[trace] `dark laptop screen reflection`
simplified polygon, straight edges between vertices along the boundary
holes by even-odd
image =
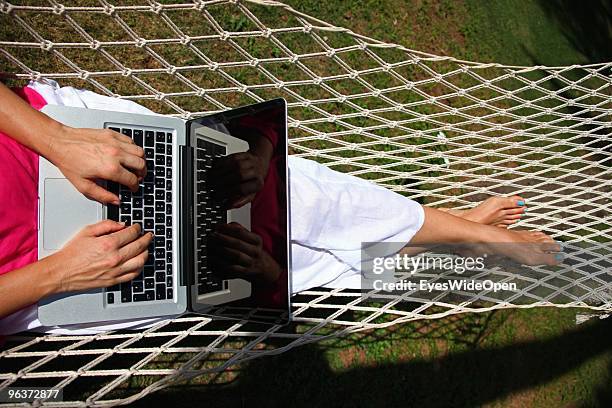
[[[245,279],[251,283],[251,297],[215,308],[210,314],[218,316],[284,324],[288,318],[289,307],[288,284],[287,171],[286,108],[283,100],[275,100],[261,106],[256,110],[250,106],[229,116],[222,113],[197,121],[202,125],[246,141],[249,145],[249,151],[216,158],[209,173],[208,183],[212,186],[213,197],[227,209],[234,209],[250,204],[251,218],[251,231],[237,223],[219,224],[206,243],[211,271],[221,279]]]

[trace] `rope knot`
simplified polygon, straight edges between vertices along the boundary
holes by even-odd
[[[93,40],[90,44],[90,48],[94,50],[98,50],[101,46],[101,43],[97,40]]]
[[[168,74],[173,75],[176,73],[177,69],[177,67],[175,66],[171,66],[167,68],[166,71]]]
[[[285,85],[283,81],[280,81],[278,82],[273,86],[277,89],[282,89]]]
[[[229,37],[230,36],[228,32],[225,31],[220,34],[220,38],[222,41],[226,41]]]
[[[186,46],[190,44],[191,40],[191,38],[187,36],[182,36],[180,40],[180,42],[181,44]]]
[[[327,57],[331,57],[330,58],[334,56],[336,52],[335,53],[335,49],[331,49],[326,52]]]
[[[253,59],[249,61],[249,65],[253,67],[257,67],[259,65],[260,61],[256,58]]]
[[[238,89],[238,91],[242,93],[246,93],[248,89],[248,88],[245,84],[241,85]]]
[[[351,71],[349,74],[349,78],[354,79],[356,79],[358,76],[358,72],[356,71]]]
[[[79,75],[79,78],[85,80],[89,79],[90,75],[90,72],[86,71],[80,71],[78,75]]]
[[[218,69],[219,65],[218,63],[214,62],[213,62],[209,65],[209,69],[212,71],[216,71]]]
[[[6,14],[11,14],[13,10],[13,6],[11,4],[2,2],[0,5],[0,12]]]
[[[165,100],[166,96],[165,94],[159,94],[159,93],[155,95],[155,100],[160,101],[161,101]]]
[[[162,5],[158,3],[155,3],[151,5],[151,11],[156,14],[160,14],[160,13],[163,9]]]
[[[53,6],[53,13],[57,15],[63,15],[65,12],[65,8],[62,4],[58,4]]]
[[[50,51],[53,49],[54,43],[48,40],[43,40],[41,43],[40,47],[44,50],[46,51]]]
[[[311,26],[313,25],[307,24],[306,24],[303,29],[304,33],[309,34],[311,33],[313,27]]]
[[[206,7],[206,1],[202,0],[200,0],[195,3],[194,4],[194,8],[199,11],[203,11]]]
[[[320,85],[322,82],[323,81],[321,77],[316,77],[318,78],[314,78],[313,83],[316,85]]]
[[[147,42],[147,40],[143,38],[140,38],[136,40],[135,46],[139,48],[146,46]]]
[[[195,95],[199,97],[204,97],[206,93],[205,93],[204,89],[201,88],[196,91]]]
[[[289,60],[292,63],[296,63],[298,60],[298,56],[295,54],[291,56]]]
[[[262,36],[265,38],[269,38],[272,34],[272,30],[270,28],[266,28],[262,33]]]
[[[103,10],[104,13],[110,16],[113,16],[115,13],[115,7],[112,5],[104,5]]]
[[[132,73],[132,69],[128,68],[126,68],[122,70],[122,76],[129,77],[131,77]]]

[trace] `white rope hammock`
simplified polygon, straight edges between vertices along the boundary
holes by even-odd
[[[289,102],[290,147],[293,154],[324,163],[334,169],[363,177],[429,205],[466,208],[491,195],[519,193],[529,201],[528,216],[520,222],[522,228],[543,230],[559,240],[583,245],[587,260],[576,255],[572,267],[535,267],[517,278],[491,269],[474,278],[496,276],[497,281],[517,280],[520,291],[502,296],[490,292],[426,294],[408,291],[403,297],[344,289],[312,289],[297,295],[292,302],[296,322],[287,328],[188,316],[159,324],[142,332],[114,332],[91,336],[13,336],[0,353],[0,389],[17,386],[55,386],[63,389],[65,399],[75,405],[108,405],[131,402],[171,384],[204,374],[223,371],[232,365],[322,339],[422,319],[432,319],[465,312],[483,312],[502,308],[547,306],[584,308],[601,312],[612,311],[610,258],[605,246],[612,239],[610,209],[612,182],[610,136],[612,108],[611,63],[557,67],[527,67],[476,63],[428,54],[381,42],[308,16],[281,3],[264,0],[215,0],[173,4],[141,0],[115,6],[106,1],[79,1],[77,5],[23,1],[19,5],[0,0],[0,70],[22,79],[50,78],[111,96],[134,100],[159,112],[185,118],[280,96]],[[433,282],[445,276],[423,275]]]

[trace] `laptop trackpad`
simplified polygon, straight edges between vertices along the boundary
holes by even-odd
[[[86,198],[66,179],[56,178],[47,178],[44,182],[44,207],[43,230],[43,245],[45,250],[55,250],[59,249],[86,225],[98,222],[102,217],[102,205]]]

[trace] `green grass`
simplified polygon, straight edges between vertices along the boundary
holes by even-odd
[[[210,407],[265,406],[359,406],[522,407],[609,406],[612,383],[612,359],[609,324],[597,322],[575,328],[575,310],[533,309],[502,311],[410,323],[297,348],[278,357],[263,358],[244,365],[212,382],[210,375],[188,384],[161,391],[143,400],[140,404],[163,403],[176,406],[198,403]],[[350,1],[286,0],[287,4],[308,14],[380,40],[397,43],[426,52],[471,60],[492,61],[515,65],[558,65],[610,61],[610,9],[604,1],[580,2],[523,0],[417,0],[376,0]],[[27,65],[43,72],[66,72],[70,70],[41,51],[12,50]],[[130,68],[157,68],[160,64],[140,49],[116,47],[111,52]],[[211,6],[210,11],[229,31],[252,30],[252,23],[232,8]],[[31,22],[56,41],[69,38],[69,30],[60,17],[31,16]],[[125,21],[147,38],[172,36],[163,24],[150,24],[140,13],[125,14]],[[106,30],[107,18],[81,16],[76,19],[99,39],[125,40],[118,30]],[[249,38],[238,42],[258,58],[282,56],[282,50],[260,39]],[[200,64],[200,60],[180,46],[158,46],[156,52],[180,65]],[[228,44],[208,42],[196,45],[214,60],[240,60]],[[123,95],[148,93],[127,78],[99,78],[100,83]],[[210,30],[191,13],[177,13],[172,19],[192,35],[206,35]],[[267,25],[279,27],[295,22],[275,9],[249,6]],[[190,80],[204,88],[228,86],[227,81],[204,70],[184,73]],[[318,49],[315,43],[300,34],[286,34],[280,39],[295,52],[303,53]],[[99,70],[109,66],[93,52],[67,53],[81,66]],[[169,76],[144,74],[141,78],[159,90],[184,89]],[[216,108],[209,102],[197,97],[177,97],[172,100],[191,112]],[[304,79],[302,73],[285,62],[268,68],[285,81]],[[228,73],[246,84],[266,81],[254,69],[228,69]],[[29,37],[0,14],[0,39]],[[316,72],[326,75],[342,72],[338,67],[321,58],[303,62]],[[237,94],[212,93],[213,98],[232,107],[248,100]],[[356,52],[341,56],[353,68],[366,69],[369,62]],[[334,89],[350,95],[360,91],[355,81],[336,81]],[[328,32],[325,40],[337,48],[352,43],[347,37]],[[380,90],[395,84],[391,77],[382,75],[367,78]],[[162,113],[172,112],[166,105],[145,98],[138,101]],[[396,169],[410,173],[439,163],[434,160]],[[290,115],[303,120],[318,116],[310,109],[291,110]],[[329,97],[320,89],[300,89],[303,95],[313,99]],[[405,54],[390,50],[377,51],[389,61],[405,58]],[[414,93],[407,92],[393,97],[404,104],[417,102]],[[335,114],[351,111],[343,104],[320,105]],[[400,72],[407,77],[421,78],[424,73],[411,66]],[[319,131],[339,131],[345,127],[332,123],[319,125]],[[360,106],[376,107],[381,102],[371,98],[355,101]],[[311,141],[301,145],[314,148],[330,147],[331,142]],[[414,130],[429,130],[432,125],[424,120],[413,123]],[[15,67],[0,59],[0,71],[19,71]],[[351,135],[341,137],[348,143],[364,141],[363,136]],[[255,91],[264,98],[278,96],[277,90]],[[418,106],[415,111],[432,114],[432,106]],[[62,83],[89,87],[85,81],[71,80]],[[394,146],[381,144],[372,148],[391,152]],[[350,124],[364,126],[369,122],[359,117]],[[458,85],[469,85],[469,78],[457,78]],[[445,89],[430,87],[427,92],[443,93]],[[412,139],[406,143],[423,144],[428,140]],[[339,152],[338,157],[346,157],[357,152]],[[140,379],[135,379],[134,387],[146,384]],[[441,63],[435,67],[442,71],[448,67]],[[349,165],[336,167],[341,170],[352,170]],[[438,173],[433,171],[428,174],[434,180]],[[431,188],[435,181],[419,188]],[[408,185],[407,179],[394,182]]]

